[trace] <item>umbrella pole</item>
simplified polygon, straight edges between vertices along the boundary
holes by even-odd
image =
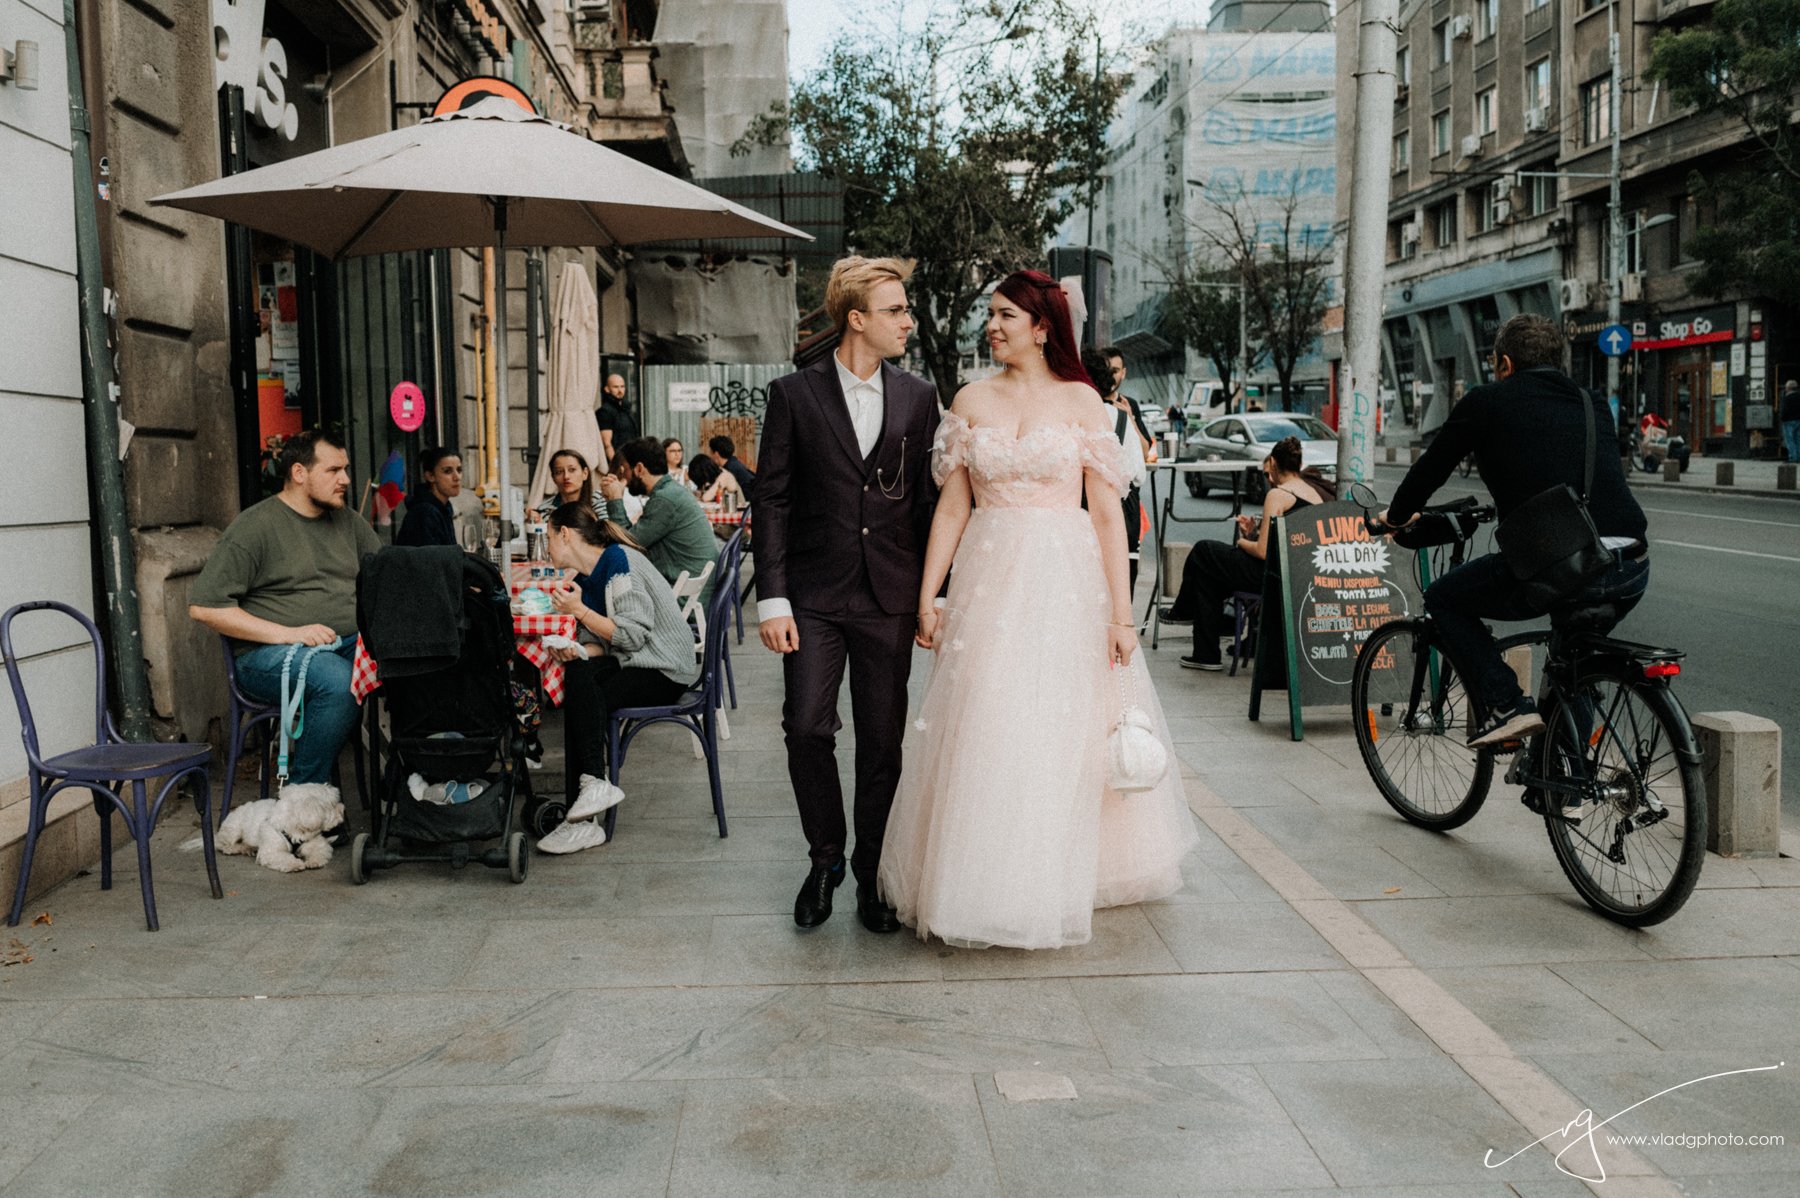
[[[498,480],[503,553],[512,536],[507,524],[510,519],[510,413],[507,400],[509,363],[506,347],[508,301],[506,287],[507,197],[495,197],[490,201],[493,205],[496,241],[494,274],[496,297],[493,344],[496,361],[496,383],[495,396],[497,424]]]

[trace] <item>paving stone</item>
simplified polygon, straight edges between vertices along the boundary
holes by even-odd
[[[1547,1155],[1526,1153],[1498,1173],[1484,1168],[1484,1155],[1493,1149],[1501,1156],[1531,1142],[1538,1132],[1527,1132],[1448,1058],[1418,1058],[1402,1060],[1326,1061],[1258,1064],[1255,1068],[1336,1181],[1346,1187],[1406,1184],[1477,1184],[1558,1176]]]
[[[1170,1193],[1198,1183],[1223,1188],[1329,1185],[1332,1178],[1261,1079],[1248,1067],[1217,1066],[1074,1074],[1070,1079],[1078,1095],[1074,1101],[1029,1103],[1007,1102],[990,1078],[977,1078],[982,1109],[1003,1187],[1009,1194],[1066,1195]]]
[[[1588,1053],[1655,1052],[1657,1047],[1547,966],[1498,966],[1481,968],[1434,970],[1433,978],[1520,1053]]]
[[[672,1198],[718,1195],[740,1198],[838,1193],[868,1198],[928,1198],[968,1198],[1001,1192],[975,1089],[968,1076],[936,1075],[689,1082],[668,1190]]]
[[[966,1074],[1015,1069],[1052,1069],[1061,1072],[1107,1068],[1108,1061],[1083,1010],[1066,981],[957,981],[829,987],[825,999],[830,1047],[830,1072],[835,1076],[945,1072]]]
[[[707,985],[796,984],[936,980],[943,975],[942,947],[922,945],[906,931],[885,935],[866,932],[857,921],[853,902],[839,902],[834,916],[823,926],[803,933],[794,926],[790,909],[778,915],[720,916],[711,921],[711,941],[703,962],[702,975]]]
[[[1781,961],[1746,959],[1726,962],[1708,961],[1569,962],[1552,965],[1552,971],[1658,1047],[1666,1050],[1751,1049],[1759,1055],[1793,1025],[1789,1015],[1800,1008],[1800,971]]]
[[[1093,913],[1092,939],[1086,944],[1049,952],[997,947],[978,949],[946,946],[935,940],[925,947],[940,960],[944,978],[1014,978],[1067,977],[1180,972],[1182,967],[1149,919],[1150,906],[1102,909]]]
[[[1198,903],[1152,908],[1146,914],[1185,972],[1230,972],[1256,970],[1338,969],[1346,963],[1316,931],[1285,902]]]
[[[704,915],[617,917],[598,912],[585,920],[495,921],[463,978],[463,987],[505,989],[525,983],[544,988],[565,988],[692,984],[703,980],[713,921]]]
[[[823,1076],[830,1065],[830,1030],[825,987],[810,985],[755,987],[662,987],[570,994],[565,1025],[544,1075],[544,1082],[573,1082]]]
[[[1648,955],[1638,935],[1596,916],[1572,896],[1496,896],[1479,898],[1422,899],[1406,903],[1366,902],[1355,904],[1358,912],[1418,965],[1426,968],[1605,960],[1644,960]]]
[[[1375,1044],[1305,972],[1082,979],[1071,983],[1115,1069],[1273,1061],[1356,1059],[1381,1056]]]

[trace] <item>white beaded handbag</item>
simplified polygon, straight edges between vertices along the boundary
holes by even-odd
[[[1121,715],[1108,740],[1108,785],[1120,794],[1151,790],[1161,782],[1168,769],[1168,753],[1147,712],[1131,701],[1125,677],[1130,667],[1116,666],[1120,673]]]

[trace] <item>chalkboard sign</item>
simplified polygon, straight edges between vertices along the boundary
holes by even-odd
[[[1363,642],[1381,624],[1420,613],[1422,606],[1413,553],[1366,532],[1363,509],[1347,501],[1303,507],[1277,519],[1269,549],[1280,558],[1266,575],[1249,718],[1258,719],[1262,690],[1287,690],[1293,739],[1303,738],[1302,706],[1339,706],[1347,711],[1353,670]],[[1386,693],[1378,672],[1392,671],[1398,663],[1390,653],[1387,661],[1374,663],[1378,676],[1371,679],[1372,694]]]

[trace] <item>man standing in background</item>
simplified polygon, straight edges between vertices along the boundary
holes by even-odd
[[[619,373],[608,374],[602,389],[601,406],[595,413],[605,451],[605,462],[596,465],[607,468],[613,462],[624,444],[640,437],[638,421],[625,405],[626,383]]]

